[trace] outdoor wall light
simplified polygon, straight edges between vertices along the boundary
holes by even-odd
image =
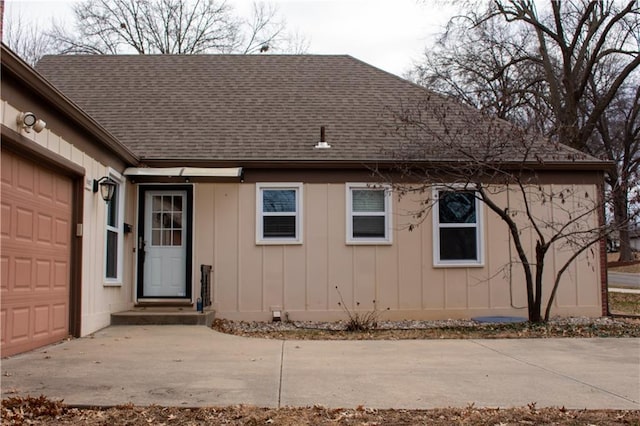
[[[109,177],[105,176],[97,180],[93,179],[93,191],[95,194],[99,190],[104,201],[108,203],[112,200],[117,184],[114,180]]]
[[[40,133],[46,126],[46,122],[42,119],[38,119],[34,113],[30,112],[22,112],[17,116],[16,121],[19,126],[27,132],[30,132],[32,128],[36,133]]]

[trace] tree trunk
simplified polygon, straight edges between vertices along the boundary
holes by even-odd
[[[619,233],[620,248],[619,249],[619,261],[630,261],[634,260],[633,254],[631,248],[628,211],[627,190],[626,185],[617,185],[613,187],[612,192],[615,225]]]
[[[534,302],[533,307],[530,307],[529,312],[529,321],[533,323],[539,323],[543,322],[542,312],[543,282],[544,259],[545,253],[544,249],[540,242],[536,242],[536,259],[535,282]]]

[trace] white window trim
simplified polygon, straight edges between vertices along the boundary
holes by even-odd
[[[485,239],[484,230],[483,207],[482,202],[475,196],[476,220],[476,224],[445,224],[443,225],[439,223],[439,191],[458,191],[475,192],[471,189],[467,189],[463,187],[458,188],[449,186],[447,187],[435,187],[433,190],[433,199],[435,202],[432,209],[433,225],[433,263],[434,267],[484,267],[484,255]],[[451,227],[460,228],[465,227],[476,228],[476,248],[478,255],[478,259],[473,261],[467,260],[444,260],[440,259],[440,233],[439,231],[441,227]]]
[[[303,244],[303,228],[302,224],[303,212],[303,183],[256,183],[256,245],[282,245]],[[263,207],[262,192],[269,189],[281,190],[288,189],[292,189],[296,191],[296,238],[263,238]]]
[[[346,244],[351,245],[390,245],[393,241],[392,200],[392,191],[390,185],[382,184],[360,183],[346,183]],[[385,238],[353,238],[353,214],[352,189],[381,190],[385,190],[384,202],[385,210],[384,214],[385,220]],[[379,212],[370,214],[364,212],[358,212],[357,215],[364,215],[380,216]]]
[[[116,227],[109,226],[107,223],[108,219],[108,208],[107,203],[103,201],[101,197],[97,197],[100,202],[104,204],[105,218],[104,247],[104,255],[102,261],[104,286],[122,286],[123,281],[124,231],[124,216],[125,180],[122,175],[113,169],[108,168],[107,172],[107,176],[117,182],[118,218]],[[106,276],[106,271],[108,231],[117,232],[117,254],[116,277],[112,278]]]

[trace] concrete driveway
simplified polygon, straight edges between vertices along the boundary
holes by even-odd
[[[568,408],[597,408],[640,409],[640,339],[557,339],[358,341],[285,341],[236,337],[218,333],[205,327],[189,326],[117,326],[107,328],[90,337],[70,341],[2,360],[2,396],[43,394],[73,405],[111,405],[131,402],[137,405],[192,406],[219,406],[233,404],[247,404],[265,407],[323,405],[331,407],[422,408],[474,405],[496,407],[519,406],[534,402],[539,406],[564,406]]]

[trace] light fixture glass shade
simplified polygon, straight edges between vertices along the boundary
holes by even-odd
[[[101,196],[105,202],[110,202],[113,197],[117,184],[115,181],[110,178],[106,178],[99,183]]]

